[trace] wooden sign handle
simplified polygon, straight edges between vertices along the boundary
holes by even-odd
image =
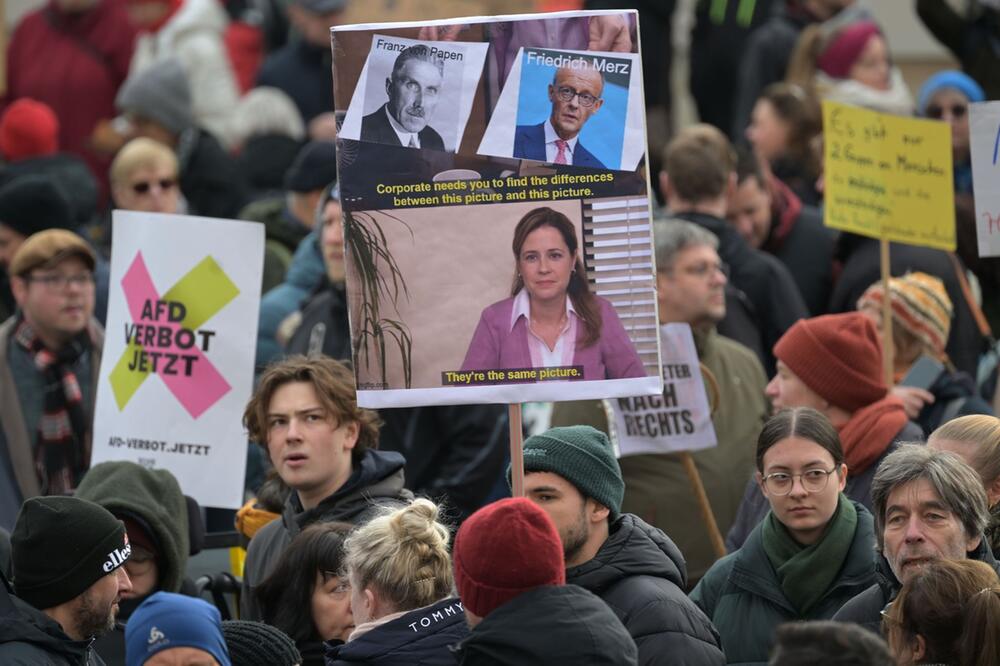
[[[891,276],[890,265],[890,248],[888,239],[880,238],[880,258],[881,280],[883,292],[882,311],[882,329],[881,334],[882,344],[884,381],[887,387],[891,389],[894,383],[894,353],[892,333],[892,315],[890,285],[889,281]]]
[[[509,427],[512,497],[524,497],[523,436],[522,423],[522,407],[520,403],[509,404]]]
[[[721,558],[727,554],[723,539],[711,508],[709,500],[693,457],[690,452],[685,451],[678,453],[690,482],[701,511],[708,534],[717,558]]]

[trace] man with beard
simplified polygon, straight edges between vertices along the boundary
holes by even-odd
[[[853,622],[878,633],[882,625],[880,612],[896,598],[902,586],[930,561],[941,559],[974,559],[982,561],[1000,572],[1000,566],[982,535],[989,518],[986,497],[981,478],[956,455],[920,445],[905,445],[886,457],[875,474],[871,489],[877,546],[880,555],[876,561],[876,583],[847,602],[833,618],[838,621]]]
[[[606,434],[586,425],[554,428],[524,440],[525,496],[546,512],[555,524],[563,546],[566,569],[566,582],[584,588],[601,598],[615,613],[635,641],[641,664],[725,664],[725,658],[719,646],[719,636],[709,620],[684,593],[686,570],[682,554],[662,531],[649,525],[633,514],[622,514],[620,509],[625,487],[619,466]]]
[[[428,125],[428,120],[433,114],[440,96],[443,73],[443,61],[426,46],[420,44],[403,49],[395,60],[392,73],[385,83],[388,102],[374,112],[362,117],[360,140],[417,148],[444,150],[443,140],[438,132]]]
[[[22,505],[11,539],[14,596],[3,586],[0,590],[0,663],[103,666],[104,662],[92,649],[93,638],[111,629],[114,625],[120,599],[133,588],[123,565],[131,553],[131,548],[122,522],[100,506],[80,498],[56,496],[31,498]]]

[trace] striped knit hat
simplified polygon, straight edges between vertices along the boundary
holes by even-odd
[[[889,279],[889,286],[894,325],[899,325],[923,342],[939,356],[943,356],[946,343],[948,339],[953,311],[952,303],[940,279],[922,272],[909,272],[902,277]],[[877,282],[867,289],[858,302],[858,309],[868,306],[878,308],[882,307],[884,292],[881,282]]]

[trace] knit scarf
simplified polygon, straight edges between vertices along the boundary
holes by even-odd
[[[847,423],[838,430],[849,473],[856,474],[863,472],[875,462],[883,454],[906,423],[908,419],[901,401],[894,397],[887,397],[855,412]]]
[[[86,419],[80,386],[73,367],[90,343],[86,331],[71,340],[56,353],[49,350],[27,322],[22,318],[14,332],[15,341],[29,353],[36,368],[42,375],[44,383],[43,409],[38,427],[38,437],[35,449],[34,462],[42,494],[64,494],[73,491],[86,468],[83,452],[86,431]]]
[[[784,595],[800,615],[804,617],[826,593],[837,577],[853,541],[858,521],[856,508],[841,492],[838,501],[838,506],[818,541],[812,545],[804,546],[795,541],[786,528],[776,517],[773,511],[769,512],[762,523],[762,541],[765,552],[778,577]]]

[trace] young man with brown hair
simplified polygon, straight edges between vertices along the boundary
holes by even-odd
[[[808,316],[808,311],[797,287],[787,269],[778,259],[749,246],[726,221],[729,197],[736,187],[735,155],[729,142],[717,128],[702,124],[689,127],[679,133],[666,147],[663,154],[663,169],[659,176],[661,191],[673,216],[699,225],[719,237],[718,255],[730,268],[729,282],[744,293],[752,305],[764,348],[766,370],[773,375],[775,362],[770,350],[785,331],[799,319]]]
[[[379,421],[375,413],[357,406],[353,373],[347,366],[330,358],[294,356],[270,366],[262,376],[255,393],[246,407],[243,420],[251,439],[265,447],[272,464],[284,483],[291,488],[282,516],[259,530],[249,544],[243,577],[242,619],[259,620],[261,614],[254,595],[255,588],[266,578],[293,537],[311,523],[326,521],[362,522],[371,515],[373,506],[405,502],[413,496],[404,488],[404,459],[399,453],[377,451]]]

